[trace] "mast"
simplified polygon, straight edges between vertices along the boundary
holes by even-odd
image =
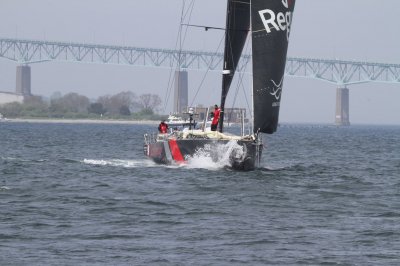
[[[224,113],[226,98],[242,52],[248,34],[250,23],[250,0],[243,0],[239,1],[235,0],[228,0],[227,5],[226,21],[225,40],[223,71],[221,101],[220,107],[221,109],[219,124],[219,131],[223,132]]]
[[[254,91],[253,93],[254,83],[253,75],[252,70],[250,76],[250,81],[251,103],[251,122],[250,126],[251,132],[254,132]],[[253,30],[252,32],[252,14],[251,10],[252,6],[252,2],[250,0],[250,37],[252,41]],[[251,60],[253,60],[253,56],[251,56]],[[251,53],[252,55],[252,50]]]

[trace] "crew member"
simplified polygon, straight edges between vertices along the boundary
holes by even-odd
[[[213,114],[213,119],[211,125],[211,131],[216,131],[218,126],[221,109],[218,106],[218,105],[213,106],[215,107]]]
[[[168,126],[165,122],[165,120],[161,121],[161,122],[158,127],[159,132],[163,134],[167,133],[168,131]]]

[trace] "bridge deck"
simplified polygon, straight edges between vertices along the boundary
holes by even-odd
[[[176,68],[178,64],[185,69],[190,69],[218,71],[222,69],[223,54],[199,51],[175,50],[105,45],[56,42],[0,38],[0,56],[22,64],[29,64],[50,61],[56,61],[90,63],[112,64],[172,68]],[[285,74],[291,76],[316,79],[336,84],[342,86],[359,83],[373,82],[400,83],[400,64],[391,64],[334,60],[299,58],[288,57]],[[251,71],[250,55],[243,55],[238,67],[239,71]]]

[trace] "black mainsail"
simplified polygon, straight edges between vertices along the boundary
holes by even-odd
[[[228,0],[227,5],[227,16],[226,21],[225,42],[224,57],[223,74],[222,85],[221,106],[221,110],[224,111],[226,98],[237,66],[242,53],[242,51],[246,41],[250,25],[250,0]],[[223,128],[224,112],[221,112],[221,115],[219,123],[219,131],[222,132]]]
[[[254,132],[272,133],[276,131],[278,124],[279,111],[282,89],[286,60],[287,51],[295,0],[251,0],[252,47],[253,65],[253,91],[254,113]]]
[[[254,133],[262,132],[271,134],[276,131],[278,124],[279,111],[285,67],[289,36],[291,28],[292,16],[295,4],[295,0],[228,0],[225,39],[224,59],[221,104],[221,110],[224,110],[226,98],[242,52],[250,27],[252,36],[253,78],[254,127]],[[223,131],[224,114],[222,111],[218,130]]]

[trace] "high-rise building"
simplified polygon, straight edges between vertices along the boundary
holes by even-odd
[[[179,114],[183,112],[187,111],[188,103],[188,71],[184,71],[180,70],[182,71],[176,71],[175,74],[175,80],[174,97],[174,101],[173,112]]]

